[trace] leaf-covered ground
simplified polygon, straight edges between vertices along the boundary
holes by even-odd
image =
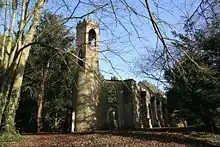
[[[34,147],[45,146],[78,146],[76,147],[85,146],[98,146],[103,147],[101,146],[128,147],[139,147],[143,146],[148,147],[189,147],[187,146],[194,147],[210,147],[208,146],[213,147],[218,145],[212,145],[207,143],[207,141],[201,140],[191,139],[193,138],[188,135],[179,133],[157,132],[119,132],[115,133],[111,132],[96,132],[98,133],[76,134],[78,133],[72,134],[50,134],[44,133],[46,134],[33,135],[35,134],[29,135],[22,135],[26,138],[22,141],[17,143],[15,143],[10,146],[15,147],[25,147],[25,146],[29,147],[34,146]]]

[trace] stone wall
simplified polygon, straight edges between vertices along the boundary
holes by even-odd
[[[160,98],[161,94],[159,94],[153,90],[145,84],[140,82],[137,84],[133,79],[123,80],[106,80],[100,83],[99,74],[99,40],[100,34],[99,25],[91,20],[87,19],[77,24],[77,32],[76,43],[77,47],[76,52],[77,57],[76,60],[78,62],[79,68],[77,87],[76,89],[77,93],[76,99],[73,100],[73,105],[75,108],[72,114],[72,131],[84,132],[94,130],[100,129],[117,128],[126,129],[160,127],[166,126],[167,119],[166,114],[167,111],[163,108],[163,104]]]
[[[96,130],[99,125],[98,124],[98,115],[97,110],[98,112],[99,94],[99,62],[98,64],[99,58],[98,52],[99,50],[99,25],[94,22],[90,20],[85,20],[77,24],[77,29],[76,27],[77,32],[76,43],[77,47],[76,52],[78,64],[78,71],[77,92],[77,96],[75,108],[75,112],[73,112],[73,118],[72,118],[75,122],[74,129],[71,130],[73,131],[74,130],[78,132],[84,132],[89,131]],[[94,45],[90,44],[90,31],[94,32],[92,34],[95,39],[95,43]],[[73,128],[73,124],[72,127]]]

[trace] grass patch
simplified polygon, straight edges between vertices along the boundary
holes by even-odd
[[[210,133],[200,132],[193,132],[188,136],[195,138],[195,139],[204,140],[208,142],[213,143],[219,145],[220,145],[220,135]]]
[[[20,134],[16,133],[0,133],[0,147],[4,146],[8,146],[13,143],[21,141],[23,138]]]

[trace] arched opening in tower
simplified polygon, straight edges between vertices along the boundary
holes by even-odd
[[[96,46],[96,33],[94,29],[91,29],[89,32],[89,39],[88,37],[89,41],[88,39],[89,45],[94,46]]]
[[[84,60],[84,54],[82,50],[80,48],[78,55],[78,59],[79,57],[78,62],[78,63],[80,67],[84,67],[84,63],[83,58]]]

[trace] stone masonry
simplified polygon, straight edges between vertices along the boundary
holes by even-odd
[[[76,60],[79,66],[77,87],[77,96],[75,104],[75,108],[72,114],[72,132],[76,131],[79,132],[85,132],[103,129],[135,129],[159,127],[164,127],[168,126],[167,121],[167,112],[165,107],[166,99],[162,93],[152,90],[148,85],[141,82],[137,83],[133,79],[123,80],[100,80],[99,75],[99,48],[100,32],[99,25],[95,22],[89,19],[87,19],[78,23],[76,29],[76,44],[77,48],[76,53]]]

